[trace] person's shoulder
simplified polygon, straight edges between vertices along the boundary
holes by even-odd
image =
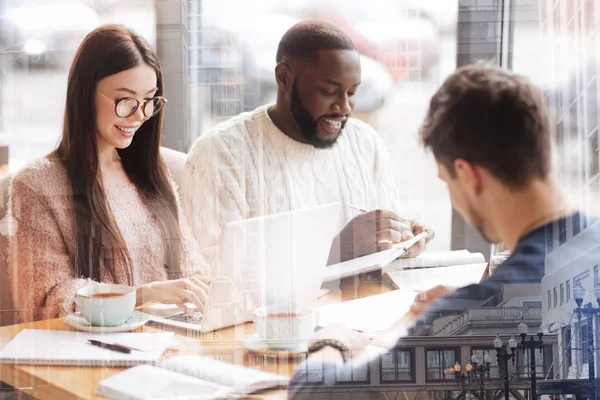
[[[348,118],[345,128],[345,139],[360,146],[364,151],[366,146],[378,151],[382,151],[385,147],[383,140],[379,134],[371,125],[364,121],[356,118]]]
[[[205,149],[212,147],[235,148],[247,144],[252,137],[254,132],[259,131],[261,122],[265,118],[266,112],[266,106],[262,106],[252,111],[242,113],[226,121],[225,120],[201,135],[195,142],[188,155],[192,156],[197,153],[204,153]],[[206,156],[206,154],[201,155]]]
[[[371,125],[364,121],[353,117],[347,119],[346,128],[351,135],[357,135],[371,139],[375,139],[380,137],[376,131]]]
[[[42,194],[57,194],[57,192],[63,192],[68,185],[68,179],[66,169],[61,161],[52,153],[48,155],[32,161],[15,173],[11,179],[11,182],[13,190],[30,190]]]

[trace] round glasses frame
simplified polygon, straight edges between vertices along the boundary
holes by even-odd
[[[133,97],[126,97],[115,100],[111,99],[102,93],[97,91],[101,96],[114,103],[115,108],[114,109],[115,115],[121,118],[127,118],[134,114],[141,107],[143,113],[147,118],[151,118],[160,112],[164,106],[168,101],[165,97],[160,96],[156,96],[152,98],[146,99],[142,102],[137,99]],[[135,101],[136,105],[129,114],[125,115],[121,115],[117,112],[120,103],[124,101],[131,101],[131,100]],[[160,100],[157,107],[153,111],[151,115],[146,114],[146,106],[150,101]]]

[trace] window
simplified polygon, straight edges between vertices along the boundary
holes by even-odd
[[[559,226],[559,246],[562,246],[565,242],[566,244],[567,236],[567,230],[566,223],[565,219],[561,219],[558,224]]]
[[[567,280],[566,285],[566,301],[569,302],[571,298],[571,293],[570,280]]]
[[[548,290],[548,311],[550,311],[551,310],[552,300],[551,292],[552,291]]]
[[[460,362],[457,349],[429,349],[426,353],[426,363],[427,373],[426,378],[428,381],[435,380],[450,380],[454,378],[453,373],[446,372],[450,367],[454,366],[456,362]]]
[[[599,272],[598,265],[597,265],[595,266],[594,267],[594,287],[596,287],[598,286]]]
[[[563,328],[562,343],[563,350],[563,354],[565,354],[565,359],[567,368],[572,366],[572,340],[571,327],[569,326]]]
[[[380,383],[386,383],[401,382],[414,381],[413,369],[414,361],[414,354],[413,350],[396,349],[383,355],[380,359]]]
[[[504,372],[502,368],[498,365],[497,353],[495,348],[472,348],[471,355],[476,355],[479,361],[479,365],[484,365],[484,359],[487,354],[490,358],[490,370],[489,375],[491,379],[497,379],[504,376]]]
[[[352,364],[354,363],[351,357],[344,365],[346,367],[336,367],[336,371],[335,378],[336,384],[361,383],[370,383],[369,363]]]
[[[587,364],[589,356],[588,351],[588,330],[590,327],[588,321],[580,323],[579,335],[580,343],[580,360],[581,364]]]
[[[535,354],[536,376],[540,379],[543,379],[539,377],[545,377],[552,363],[552,347],[549,345],[544,345],[541,354],[539,349],[535,349]],[[526,349],[525,353],[520,351],[516,353],[517,355],[517,371],[519,378],[525,379],[531,377],[530,360],[529,362],[530,351]],[[549,378],[553,377],[550,373]]]
[[[323,363],[315,362],[305,363],[306,358],[305,354],[294,359],[299,362],[296,372],[295,379],[300,382],[318,384],[323,383],[324,379]]]
[[[557,306],[558,295],[557,294],[557,287],[554,287],[553,292],[553,307],[556,308]]]
[[[564,284],[560,284],[560,304],[562,305],[564,302]]]

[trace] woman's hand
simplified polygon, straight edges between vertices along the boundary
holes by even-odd
[[[167,304],[174,304],[191,303],[195,305],[199,311],[203,312],[208,297],[209,285],[209,281],[205,278],[199,275],[193,275],[189,277],[175,280],[156,281],[148,284],[139,286],[137,290],[137,306],[142,305],[151,301],[155,301]]]

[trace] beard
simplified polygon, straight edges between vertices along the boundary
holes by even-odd
[[[307,143],[318,149],[327,149],[333,147],[337,140],[341,135],[347,121],[347,118],[342,122],[339,134],[334,139],[328,140],[321,139],[318,134],[318,118],[314,119],[303,103],[300,97],[298,85],[298,80],[294,80],[291,96],[290,110],[293,118],[300,129],[300,131]],[[342,115],[330,115],[324,117],[339,118],[345,117]]]
[[[489,236],[491,235],[486,234],[485,225],[485,221],[483,217],[470,205],[468,208],[470,218],[472,222],[471,224],[484,239],[489,243],[495,243],[499,241]]]

